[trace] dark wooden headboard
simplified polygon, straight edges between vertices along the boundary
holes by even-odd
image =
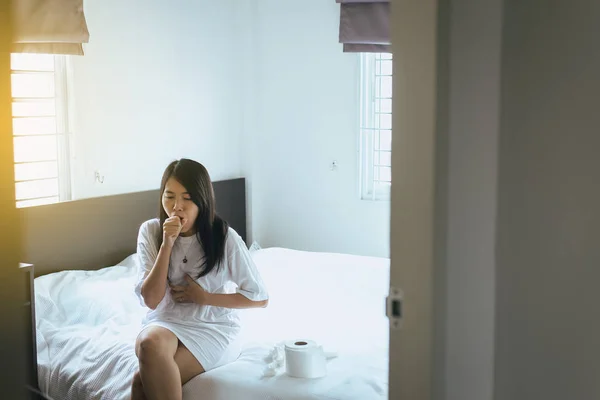
[[[137,236],[140,225],[145,221],[158,216],[159,206],[159,190],[147,191],[64,202],[50,205],[25,208],[19,210],[23,225],[24,243],[22,262],[34,264],[36,276],[64,270],[93,270],[117,264],[129,255],[135,253]],[[213,182],[218,213],[247,241],[246,222],[246,191],[244,178]]]

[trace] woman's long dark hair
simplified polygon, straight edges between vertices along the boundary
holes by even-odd
[[[192,201],[199,207],[199,212],[194,224],[196,231],[196,236],[203,249],[205,254],[201,271],[197,279],[208,274],[216,268],[218,272],[219,265],[224,258],[225,246],[228,230],[228,223],[217,215],[213,188],[209,173],[203,165],[190,159],[180,159],[169,164],[165,170],[162,179],[160,193],[160,223],[162,227],[168,216],[162,205],[162,199],[167,181],[172,177],[187,189]],[[159,247],[163,243],[162,228],[159,235]]]

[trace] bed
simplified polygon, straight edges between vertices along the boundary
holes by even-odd
[[[252,255],[270,292],[269,308],[242,311],[244,351],[235,362],[196,377],[184,386],[184,400],[248,399],[295,400],[388,399],[388,324],[384,312],[385,297],[389,284],[389,259],[340,254],[308,252],[282,248],[253,249]],[[56,400],[83,399],[128,399],[130,379],[137,367],[134,345],[146,308],[141,306],[133,291],[136,275],[136,254],[131,250],[123,258],[100,269],[93,269],[86,264],[81,268],[76,267],[77,260],[64,255],[66,270],[42,263],[43,273],[35,279],[35,300],[37,337],[38,379],[41,391]],[[265,376],[266,358],[275,345],[284,340],[314,339],[328,351],[337,353],[337,357],[328,361],[326,377],[312,380],[289,378],[281,368],[275,376]],[[230,204],[238,214],[243,181],[236,183],[237,203],[230,198],[219,204]],[[245,238],[245,212],[230,218]],[[233,192],[216,183],[217,199]],[[95,199],[89,201],[112,202],[116,199]],[[140,198],[150,197],[150,193],[134,195]],[[232,213],[221,209],[223,215]],[[37,245],[30,243],[30,251]]]

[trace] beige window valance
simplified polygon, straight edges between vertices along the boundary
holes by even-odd
[[[83,43],[88,43],[89,35],[83,9],[83,0],[12,0],[13,12],[13,30],[14,38],[12,51],[18,53],[39,53],[54,54],[83,55]]]

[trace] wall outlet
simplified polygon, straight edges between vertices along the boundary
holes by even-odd
[[[102,175],[100,173],[97,169],[95,172],[95,182],[98,183],[103,184],[104,182],[105,177]]]

